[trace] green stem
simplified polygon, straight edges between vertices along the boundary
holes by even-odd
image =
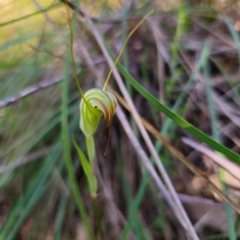
[[[73,28],[71,23],[71,19],[70,14],[68,7],[67,2],[68,1],[64,0],[64,4],[67,12],[68,22],[70,33],[70,53],[72,64],[74,76],[76,83],[77,86],[81,96],[85,101],[84,95],[82,91],[81,87],[78,80],[76,68],[74,59],[73,50],[73,38],[74,40]]]
[[[103,234],[102,224],[101,217],[98,201],[96,194],[95,196],[92,196],[92,200],[94,213],[94,217],[96,225],[96,237],[99,231],[100,234],[100,239],[103,240],[104,240],[104,232]]]
[[[100,239],[103,240],[104,238],[103,230],[102,227],[100,210],[99,208],[97,196],[97,188],[91,188],[90,190],[91,192],[93,208],[94,213],[94,217],[96,229],[96,236],[97,236],[99,232],[100,235]],[[90,137],[86,137],[86,142],[88,155],[92,173],[92,178],[96,178],[95,177],[94,173],[95,153],[95,148],[94,137],[92,136],[88,136]],[[91,180],[95,181],[93,179]],[[96,183],[97,185],[97,182]]]
[[[128,41],[134,33],[139,27],[146,19],[147,17],[153,13],[153,10],[151,10],[133,29],[128,36],[125,41],[121,49],[119,54],[114,63],[114,64],[111,69],[108,75],[104,85],[103,88],[103,90],[105,90],[110,79],[112,73],[121,56]]]
[[[86,142],[88,155],[90,163],[94,165],[95,153],[95,145],[93,136],[88,136],[90,137],[86,137]]]
[[[98,187],[97,180],[94,173],[95,163],[95,148],[94,137],[92,136],[88,136],[87,138],[86,136],[86,141],[88,156],[90,167],[90,176],[88,176],[90,185],[90,192],[92,197],[94,197],[96,196]]]

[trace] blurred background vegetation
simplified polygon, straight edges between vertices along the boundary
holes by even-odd
[[[90,198],[87,182],[72,140],[72,134],[81,148],[86,152],[85,139],[79,128],[79,108],[80,96],[74,80],[68,55],[69,37],[69,30],[67,14],[63,3],[59,1],[35,0],[1,0],[0,5],[0,183],[0,240],[55,239],[90,239],[77,209],[66,167],[63,143],[67,140],[79,190],[90,226],[94,229],[94,212]],[[154,12],[132,37],[126,47],[120,62],[135,79],[148,91],[166,106],[221,144],[237,153],[240,153],[240,93],[239,89],[240,29],[240,2],[228,0],[200,1],[162,0],[103,1],[87,0],[72,2],[85,10],[97,26],[107,47],[117,56],[127,35],[146,13],[154,8]],[[97,176],[100,183],[98,197],[104,239],[186,239],[185,232],[153,182],[145,172],[138,155],[124,131],[118,118],[114,117],[108,153],[104,156],[108,133],[106,123],[102,120],[95,136],[98,167]],[[240,215],[234,211],[215,194],[200,177],[195,174],[155,138],[151,138],[180,199],[200,239],[240,239]],[[177,149],[185,156],[217,186],[238,205],[240,198],[240,179],[231,174],[231,160],[226,159],[224,167],[220,162],[219,154],[206,148],[197,150],[194,144],[197,140],[173,121],[169,122],[168,118],[147,101],[126,80],[125,84],[137,110]],[[89,66],[84,49],[102,76],[107,76],[109,68],[86,19],[75,11],[73,15],[74,39],[73,48],[79,80],[84,92],[99,85],[98,78]],[[124,110],[137,138],[149,156],[149,152],[131,114]],[[113,77],[109,84],[120,93]],[[64,86],[63,79],[68,82],[68,87]]]

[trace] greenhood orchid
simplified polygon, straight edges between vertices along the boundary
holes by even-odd
[[[103,116],[108,125],[111,127],[112,119],[114,115],[117,105],[117,101],[114,95],[104,90],[96,88],[94,88],[87,91],[84,95],[84,99],[81,100],[80,105],[80,129],[82,130],[86,137],[92,136],[95,133],[101,118]]]

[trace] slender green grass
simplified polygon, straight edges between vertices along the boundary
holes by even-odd
[[[122,156],[120,161],[119,159],[119,163],[121,167],[121,174],[123,183],[124,193],[129,212],[130,214],[132,203],[133,205],[133,198],[130,186],[127,182],[126,175],[126,171],[124,168]],[[128,219],[129,221],[129,217],[136,219],[131,224],[131,226],[135,235],[137,239],[146,239],[146,235],[144,226],[142,225],[140,220],[139,219],[139,209],[135,209],[137,210],[133,212],[132,216],[129,215]],[[129,11],[130,10],[128,5],[124,2],[122,18],[121,25],[122,39],[121,37],[122,43],[124,43],[127,37],[127,19]],[[123,61],[123,65],[128,71],[129,67],[128,45],[127,43],[124,49],[122,56]],[[132,116],[130,117],[131,125],[134,130],[135,135],[138,136],[138,131],[137,126]],[[127,81],[126,80],[126,85],[129,95],[132,96],[132,88],[129,82]],[[119,148],[119,156],[121,155],[121,151]],[[143,193],[141,197],[145,196],[143,195]]]
[[[240,60],[240,37],[236,30],[234,29],[233,24],[231,20],[227,18],[224,18],[224,20],[233,38],[235,43],[236,43],[236,47],[238,54],[239,62]]]
[[[0,233],[0,239],[10,240],[14,238],[18,230],[22,225],[24,221],[40,198],[46,189],[47,185],[46,182],[50,175],[51,171],[52,168],[58,159],[59,147],[59,145],[53,149],[53,153],[49,155],[48,159],[46,159],[45,163],[42,168],[41,171],[39,171],[32,184],[35,188],[32,192],[33,188],[29,188],[25,195],[24,202],[15,205],[11,212],[11,214],[8,219],[4,226],[4,227]],[[23,206],[24,206],[24,210],[23,212],[21,211],[22,207]]]
[[[27,187],[26,192],[24,199],[18,201],[12,210],[7,222],[4,226],[3,230],[1,232],[0,239],[14,239],[14,235],[15,236],[17,231],[22,224],[23,224],[24,220],[29,215],[33,208],[39,200],[44,193],[45,190],[48,185],[45,180],[45,182],[41,182],[50,177],[50,173],[52,168],[49,164],[53,161],[52,160],[56,162],[59,158],[60,154],[59,147],[55,150],[56,151],[48,156],[50,157],[46,159],[45,164],[46,166],[41,170],[43,171],[37,170],[38,178],[36,175],[34,179],[34,180],[30,181]],[[35,142],[31,143],[34,144],[44,135],[57,123],[59,123],[59,115],[55,121],[54,120],[52,126],[51,123],[45,131],[41,133],[44,134],[39,137]],[[24,208],[24,212],[22,213],[20,218],[15,217],[22,211],[19,210],[23,207],[21,206],[29,206],[26,208]],[[9,236],[8,232],[10,231],[9,229],[13,230]],[[10,169],[12,172],[13,168],[12,170],[10,166]],[[5,238],[7,234],[8,238]],[[31,147],[33,145],[30,145],[30,149]],[[49,173],[45,176],[43,175]],[[2,179],[1,177],[1,181],[2,183]],[[54,158],[51,157],[54,156]],[[14,225],[14,227],[11,226]],[[15,220],[18,219],[17,221]]]
[[[150,103],[155,107],[165,114],[177,124],[184,129],[195,136],[197,138],[202,141],[215,150],[220,152],[224,155],[232,160],[237,163],[240,163],[240,156],[234,152],[224,146],[223,145],[218,143],[195,127],[179,116],[162,104],[151,94],[138,83],[120,64],[117,64],[117,66],[120,71],[123,75],[140,94]]]
[[[204,73],[205,85],[207,100],[207,105],[209,109],[209,114],[211,125],[213,139],[220,143],[222,142],[220,134],[218,128],[219,127],[218,118],[215,108],[214,100],[212,96],[213,94],[213,90],[210,83],[211,76],[210,73],[209,64],[207,61],[206,64],[204,68]],[[229,239],[234,240],[236,239],[236,234],[235,232],[233,218],[230,205],[226,203],[224,203],[225,210],[229,233]],[[228,194],[228,188],[225,182],[224,171],[220,167],[219,172],[219,176],[221,180],[223,187],[224,192],[227,196]]]
[[[203,240],[223,240],[228,238],[229,237],[228,233],[224,234],[219,234],[208,236],[200,239]],[[236,234],[236,237],[240,237],[240,233],[238,231]]]
[[[134,224],[136,217],[138,209],[142,200],[143,196],[145,192],[146,187],[149,181],[149,176],[147,173],[147,176],[142,179],[144,180],[142,180],[135,198],[132,204],[131,203],[130,211],[128,219],[127,224],[126,224],[121,237],[120,239],[123,240],[127,239],[127,237],[132,225],[134,225]]]
[[[37,98],[32,95],[21,100],[14,105],[6,108],[4,112],[4,117],[0,119],[0,127],[1,137],[4,136],[4,142],[1,142],[1,165],[8,166],[3,174],[0,175],[0,187],[3,193],[17,185],[17,190],[21,185],[23,174],[25,175],[24,192],[21,190],[18,196],[15,198],[8,194],[9,202],[9,212],[8,217],[0,232],[0,239],[9,240],[18,238],[22,228],[28,218],[32,220],[32,227],[29,233],[29,239],[39,239],[40,235],[44,236],[49,226],[54,207],[54,202],[58,195],[60,196],[56,187],[52,182],[52,174],[57,164],[62,165],[63,155],[61,149],[61,137],[58,130],[62,119],[61,111],[58,107],[59,101],[59,93],[63,86],[54,85],[54,87],[41,93],[36,94]],[[54,60],[46,54],[23,54],[24,50],[12,53],[0,61],[1,75],[1,86],[0,90],[1,100],[7,97],[17,95],[17,93],[30,85],[34,85],[54,68],[55,58]],[[16,46],[21,50],[21,46],[26,45],[28,40],[38,37],[43,37],[48,38],[48,42],[41,45],[54,51],[61,42],[53,38],[53,32],[44,32],[34,31],[24,35],[18,34],[15,39],[1,44],[0,48],[3,54],[6,49],[8,52]],[[49,150],[48,155],[19,168],[16,167],[23,157],[40,148],[44,148]],[[56,229],[56,239],[61,239],[63,231],[62,229],[66,207],[66,199],[65,203],[59,205],[59,218],[62,218],[57,222]],[[79,104],[71,104],[76,98],[76,94],[71,94],[70,99],[66,98],[67,104],[71,103],[70,107],[64,112],[67,119],[71,115],[71,124],[77,117],[76,115],[73,119],[72,113],[75,112]],[[7,27],[14,22],[21,21],[29,15],[4,24],[10,24]],[[51,187],[51,192],[48,194],[49,187]],[[64,183],[65,174],[62,175]],[[44,197],[44,204],[41,202]],[[76,125],[74,121],[74,130]],[[39,204],[42,204],[40,209]]]
[[[122,238],[122,239],[126,239],[131,228],[133,232],[137,239],[146,239],[147,233],[146,235],[145,227],[141,222],[139,218],[139,208],[139,204],[133,211],[132,207],[134,204],[134,200],[131,188],[130,187],[129,180],[128,182],[126,171],[127,173],[127,169],[125,165],[125,162],[122,155],[121,147],[121,143],[119,142],[120,147],[116,150],[118,151],[117,157],[118,155],[118,160],[120,167],[120,171],[122,182],[123,189],[126,203],[128,207],[128,210],[129,214],[127,220],[127,222],[123,231]],[[138,195],[138,202],[141,202],[144,196],[146,189],[147,183],[143,188],[141,187],[143,182],[146,181],[144,177],[141,181],[140,187],[138,188],[137,193],[135,199]],[[131,220],[134,219],[134,221]],[[148,181],[150,180],[149,178]]]
[[[5,43],[0,46],[0,51],[3,51],[8,49],[14,46],[19,44],[23,44],[28,40],[34,39],[40,37],[41,37],[42,33],[31,33],[21,36],[9,41],[9,40]],[[50,32],[45,32],[45,36],[52,37],[50,36],[54,36],[54,32],[52,31],[48,31]]]
[[[13,19],[13,20],[2,23],[0,23],[0,27],[4,27],[11,24],[24,20],[25,20],[32,17],[37,15],[48,11],[56,8],[57,7],[61,6],[61,5],[60,1],[59,3],[53,5],[46,8],[30,14],[26,15],[16,19]]]
[[[57,214],[56,230],[55,233],[54,240],[59,240],[61,239],[61,235],[64,221],[64,216],[66,211],[66,207],[68,198],[66,195],[63,195],[61,198],[61,199],[58,211],[57,212],[58,216]]]
[[[188,89],[192,86],[197,75],[200,71],[201,69],[204,65],[209,54],[208,53],[209,50],[206,44],[205,47],[203,49],[199,58],[199,60],[193,72],[190,76],[188,80],[184,86],[173,107],[172,106],[172,111],[175,113],[177,113],[184,104],[184,101],[187,95],[187,93]],[[164,135],[169,131],[170,127],[173,128],[172,124],[177,122],[171,120],[174,120],[170,117],[171,118],[168,118],[162,127],[161,134]],[[158,151],[161,149],[162,144],[158,141],[159,142],[156,142],[155,146]]]
[[[10,146],[7,152],[4,152],[5,155],[9,152],[15,150],[13,149],[22,146],[23,141],[24,142],[28,142],[27,146],[23,148],[21,153],[17,159],[11,164],[7,167],[4,173],[1,177],[0,186],[0,188],[3,188],[6,183],[7,179],[9,179],[17,165],[24,155],[25,155],[40,142],[41,142],[44,137],[48,134],[60,123],[61,119],[59,113],[58,115],[59,111],[58,109],[56,113],[55,111],[56,116],[55,116],[51,119],[44,119],[47,121],[42,121],[39,126],[33,127],[33,131],[31,131],[31,127],[24,137],[18,141],[17,142],[14,146]],[[70,114],[74,112],[78,107],[78,105],[73,105],[69,110],[68,114]],[[36,135],[36,136],[32,141],[30,137]],[[43,126],[47,126],[44,129]]]

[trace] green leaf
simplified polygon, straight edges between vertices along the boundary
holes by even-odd
[[[92,164],[90,164],[85,155],[78,145],[77,144],[74,138],[75,137],[72,137],[74,145],[78,153],[83,169],[88,181],[90,191],[92,195],[95,195],[97,191],[98,187],[98,186],[96,178],[94,174],[94,165]]]
[[[90,164],[85,155],[78,145],[77,144],[74,138],[75,137],[72,137],[74,145],[78,153],[83,169],[88,179],[91,178],[92,174],[91,172],[91,168]]]
[[[197,138],[211,147],[215,150],[221,153],[235,162],[239,164],[240,162],[240,156],[234,152],[222,145],[215,141],[192,125],[165,106],[160,102],[137,82],[118,62],[117,66],[122,75],[124,76],[127,81],[129,81],[132,86],[149,102],[167,116],[171,119],[177,124],[193,135]]]

